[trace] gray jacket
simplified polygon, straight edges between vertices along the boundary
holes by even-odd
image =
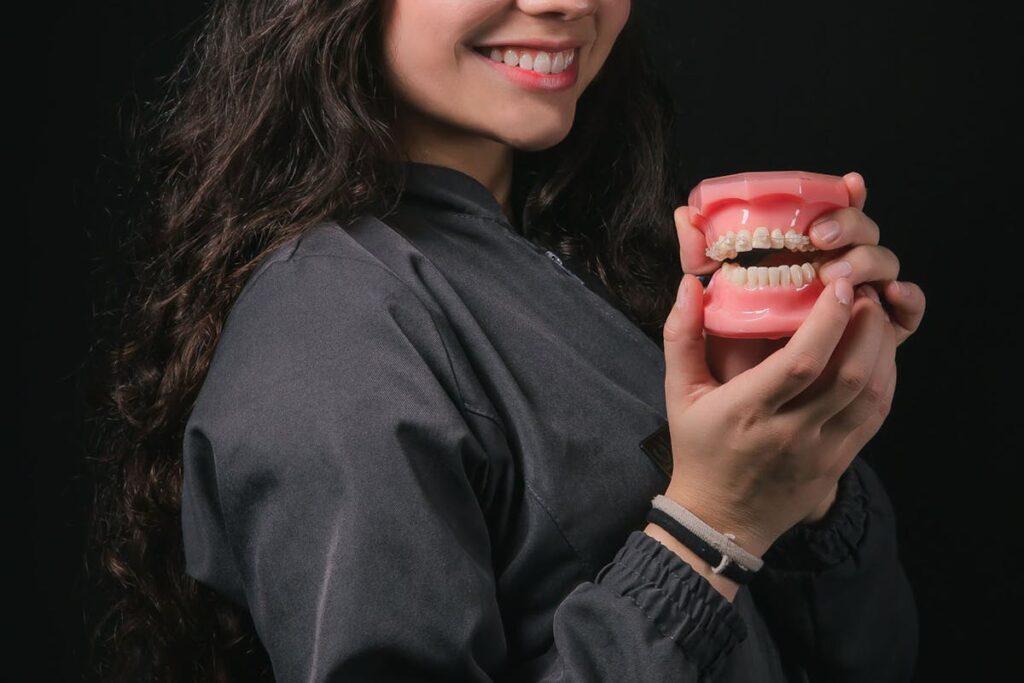
[[[185,429],[182,525],[188,574],[250,611],[279,681],[486,681],[659,682],[908,681],[916,655],[918,627],[914,597],[898,558],[893,509],[880,480],[860,455],[843,476],[836,505],[821,524],[791,528],[765,555],[766,567],[730,604],[680,558],[642,531],[652,497],[666,490],[672,465],[665,440],[664,359],[660,347],[610,302],[607,292],[516,232],[487,188],[455,169],[410,161],[400,214],[386,222],[368,215],[349,231],[325,222],[270,254],[249,279],[230,311]]]

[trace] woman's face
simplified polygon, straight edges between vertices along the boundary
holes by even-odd
[[[466,135],[486,138],[520,149],[533,151],[555,145],[567,135],[573,122],[577,100],[602,67],[630,13],[631,0],[387,0],[384,13],[384,40],[387,70],[400,101],[401,116],[418,118],[417,130],[435,130],[454,139]],[[528,46],[537,41],[546,41],[549,49]],[[572,62],[562,74],[553,73],[564,67],[571,52]],[[500,63],[491,59],[492,54],[502,59]]]

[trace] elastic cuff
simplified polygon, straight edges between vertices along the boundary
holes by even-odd
[[[868,512],[869,497],[857,468],[851,465],[840,477],[838,481],[836,500],[823,519],[813,523],[795,525],[779,537],[763,556],[766,569],[803,575],[816,574],[842,563],[853,554],[863,538]]]
[[[633,601],[647,615],[663,635],[675,641],[682,649],[687,659],[695,663],[699,670],[714,669],[747,635],[746,625],[735,607],[685,561],[657,540],[640,530],[634,530],[629,536],[612,561],[599,571],[594,581]]]

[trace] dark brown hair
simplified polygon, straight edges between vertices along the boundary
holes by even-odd
[[[103,607],[87,624],[91,637],[88,678],[105,681],[272,681],[270,665],[246,612],[185,574],[180,515],[183,429],[229,307],[257,263],[266,253],[328,216],[344,228],[368,212],[387,214],[401,196],[400,149],[394,135],[394,100],[382,71],[381,0],[223,0],[214,2],[161,97],[133,122],[125,149],[134,149],[143,201],[110,259],[104,301],[97,306],[98,335],[90,363],[87,457],[95,487],[84,570],[89,589],[102,596]],[[681,273],[672,213],[680,192],[668,162],[673,103],[652,69],[634,10],[600,73],[580,98],[572,131],[559,144],[538,152],[515,152],[515,195],[530,212],[535,241],[576,255],[605,283],[625,312],[658,343]]]

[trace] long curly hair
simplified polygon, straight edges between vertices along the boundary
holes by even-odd
[[[229,308],[254,267],[266,253],[329,216],[345,229],[367,212],[389,213],[402,193],[401,150],[395,136],[395,100],[383,73],[381,0],[219,0],[198,21],[184,56],[167,78],[162,94],[131,120],[123,140],[137,170],[129,192],[138,199],[98,271],[104,294],[96,306],[97,339],[86,365],[86,460],[94,487],[82,574],[99,607],[87,619],[87,681],[272,681],[271,666],[247,612],[185,574],[180,512],[183,430]],[[669,156],[673,101],[656,75],[633,11],[600,73],[581,96],[571,132],[554,147],[529,153],[515,150],[515,194],[530,213],[534,241],[576,256],[606,285],[626,314],[657,343],[682,273],[672,211],[682,201]]]

